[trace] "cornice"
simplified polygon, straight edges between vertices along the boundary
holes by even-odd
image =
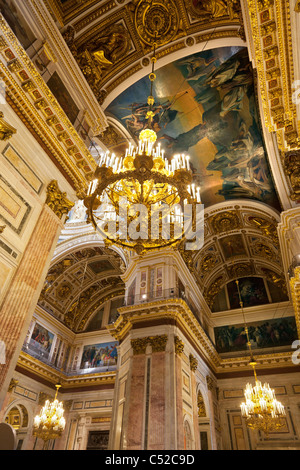
[[[116,375],[115,371],[96,373],[97,374],[77,375],[68,376],[60,371],[56,370],[50,366],[45,364],[38,360],[23,352],[21,352],[17,364],[17,368],[19,372],[23,372],[40,379],[44,383],[55,384],[59,381],[62,386],[62,392],[71,391],[74,389],[90,387],[94,388],[104,386],[110,386],[113,388],[115,381]]]
[[[275,133],[283,167],[290,186],[290,198],[293,202],[296,198],[295,189],[288,174],[284,159],[287,152],[300,148],[299,127],[297,120],[297,109],[293,99],[293,86],[295,78],[293,56],[290,2],[286,0],[247,0],[251,26],[252,37],[255,53],[254,60],[258,75],[263,114],[266,127],[270,133]]]
[[[92,176],[96,163],[88,151],[84,143],[77,133],[58,103],[4,19],[0,16],[0,75],[5,84],[6,89],[7,101],[12,107],[26,126],[43,147],[50,157],[68,178],[75,190],[80,193],[86,188],[88,179]]]

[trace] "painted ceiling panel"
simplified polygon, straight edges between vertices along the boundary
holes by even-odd
[[[276,209],[280,210],[280,206],[274,187],[262,136],[256,99],[254,77],[246,48],[226,47],[197,53],[163,67],[156,72],[157,78],[154,83],[155,113],[153,125],[167,157],[171,158],[173,154],[182,153],[190,155],[196,181],[201,187],[202,201],[206,208],[222,201],[247,198],[264,202]],[[150,80],[145,77],[129,88],[113,101],[106,110],[107,114],[119,120],[136,140],[142,129],[148,126],[146,119],[147,99],[150,93]]]

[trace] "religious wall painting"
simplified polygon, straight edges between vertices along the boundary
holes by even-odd
[[[107,343],[95,344],[84,346],[81,360],[80,369],[86,369],[102,367],[108,367],[117,365],[117,348],[118,342],[111,342]]]
[[[293,341],[297,339],[297,329],[294,316],[282,318],[271,319],[250,323],[248,326],[249,337],[252,349],[274,348],[287,346],[289,349]],[[247,350],[247,338],[244,325],[233,325],[229,326],[225,326],[214,328],[215,336],[215,342],[218,353],[224,353]]]
[[[110,271],[114,270],[114,268],[111,263],[107,260],[100,260],[89,263],[90,270],[91,268],[94,273],[95,274],[99,274],[106,271]]]
[[[48,359],[50,353],[54,338],[54,334],[44,327],[37,323],[36,323],[28,344],[28,352],[37,357],[41,359]]]
[[[25,49],[29,48],[35,41],[36,39],[33,33],[29,27],[25,19],[17,5],[15,0],[0,0],[0,11],[3,16],[14,33],[24,48]]]
[[[166,157],[171,158],[174,154],[183,153],[190,155],[196,182],[200,184],[202,201],[206,207],[223,201],[244,198],[262,201],[277,209],[280,208],[269,167],[263,141],[258,112],[253,73],[246,48],[227,47],[206,51],[192,55],[158,69],[153,94],[155,100],[154,109],[153,128],[157,132],[159,141],[166,152]],[[147,76],[130,87],[111,103],[106,110],[107,114],[119,120],[131,134],[136,140],[141,130],[148,126],[146,118],[147,98],[150,93],[150,80]]]
[[[54,72],[50,79],[48,80],[47,85],[55,97],[61,107],[69,119],[72,124],[74,124],[76,120],[79,113],[79,109],[75,103],[66,87],[61,79],[57,73],[58,72]]]
[[[247,253],[244,245],[242,236],[240,235],[230,235],[232,236],[227,236],[219,240],[219,241],[225,260],[235,256],[247,256]]]
[[[242,303],[244,308],[259,305],[269,304],[269,298],[265,286],[263,278],[253,277],[246,277],[239,279],[239,289]],[[227,289],[230,306],[231,310],[232,309],[240,308],[240,302],[238,289],[235,280],[227,284]]]

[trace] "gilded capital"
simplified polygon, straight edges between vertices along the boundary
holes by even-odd
[[[166,335],[161,335],[159,336],[154,336],[149,338],[150,345],[152,346],[152,352],[161,352],[165,351],[168,338],[168,336]]]
[[[131,341],[131,345],[133,350],[133,354],[136,355],[146,354],[146,349],[149,342],[149,341],[148,337],[144,338],[140,338],[132,340]]]
[[[146,349],[148,345],[152,347],[152,352],[161,352],[165,351],[166,346],[168,338],[168,336],[166,335],[157,335],[159,336],[154,336],[135,339],[131,341],[131,347],[132,345],[134,355],[139,355],[144,354],[146,353]]]
[[[196,358],[191,354],[189,356],[190,367],[191,371],[195,372],[196,371],[198,366],[198,362]]]
[[[175,353],[180,357],[184,350],[184,344],[182,340],[177,336],[175,336],[174,339],[175,349]]]
[[[0,113],[0,140],[5,141],[11,138],[17,131],[16,129],[7,123],[4,119],[4,115],[1,111]]]
[[[11,393],[17,385],[18,385],[19,381],[14,379],[11,379],[8,390],[9,393]]]
[[[4,225],[5,226],[0,226],[0,234],[3,233],[4,229],[5,231],[6,226]]]
[[[47,189],[47,196],[46,203],[55,214],[61,219],[65,213],[67,215],[74,205],[75,204],[67,199],[66,194],[60,191],[58,185],[57,181],[53,181],[49,185]]]
[[[206,380],[207,386],[209,391],[212,391],[214,388],[214,383],[211,377],[210,376],[206,376]]]

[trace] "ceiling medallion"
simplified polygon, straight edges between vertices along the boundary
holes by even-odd
[[[155,38],[158,46],[171,42],[176,36],[179,26],[179,15],[175,4],[172,0],[162,1],[158,0],[150,3],[144,0],[141,0],[138,4],[135,11],[135,23],[136,29],[142,41],[149,45],[152,45]]]

